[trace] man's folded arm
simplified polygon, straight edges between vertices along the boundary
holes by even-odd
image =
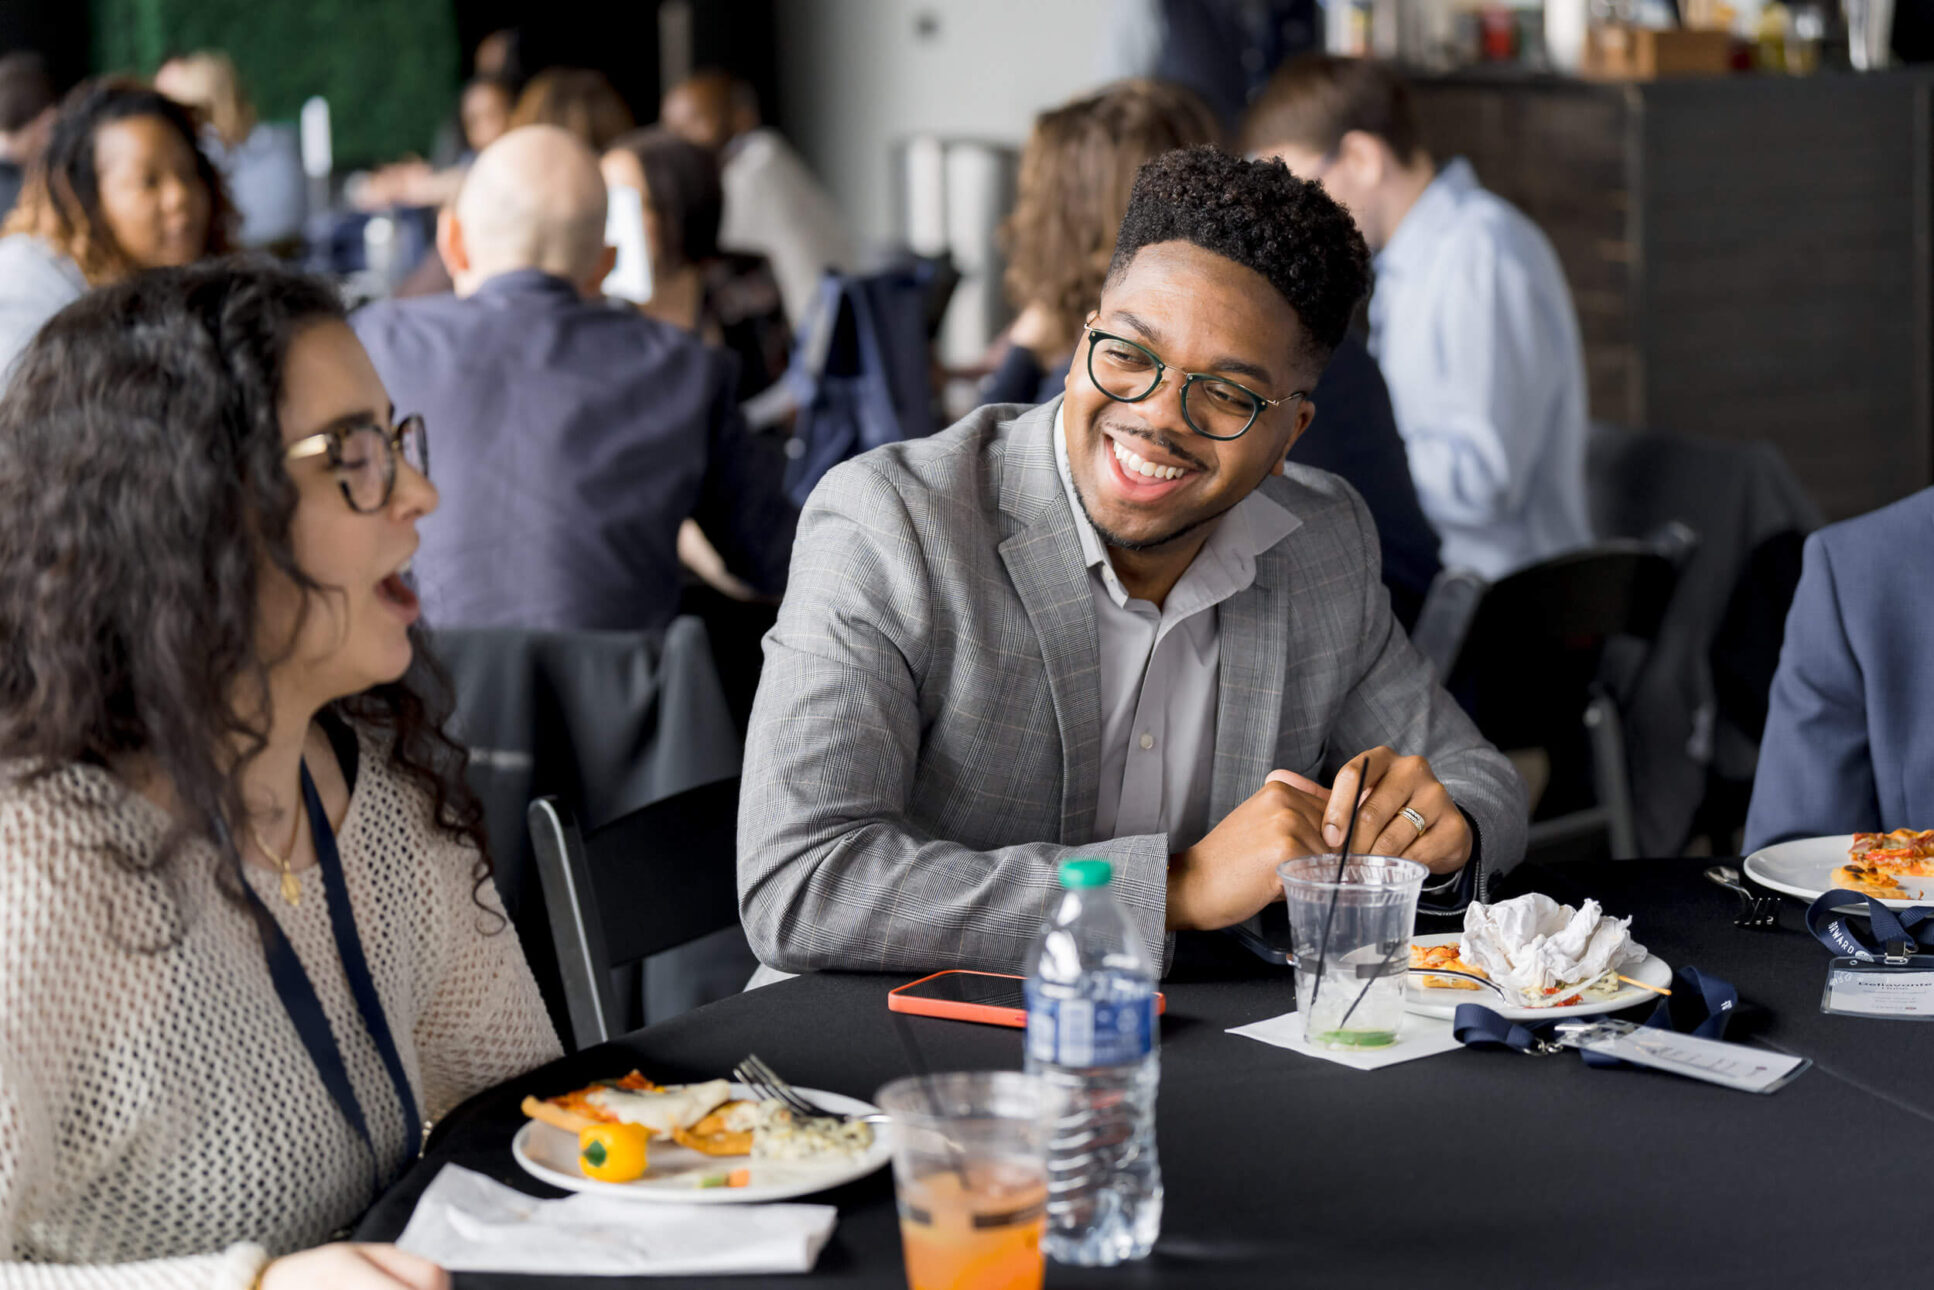
[[[1366,506],[1351,494],[1365,558],[1370,564],[1370,576],[1364,580],[1361,614],[1361,672],[1345,697],[1332,723],[1326,769],[1333,775],[1350,757],[1383,744],[1401,755],[1421,755],[1473,826],[1472,871],[1468,886],[1451,885],[1434,903],[1453,906],[1482,892],[1485,883],[1514,867],[1523,857],[1528,821],[1527,790],[1512,764],[1488,742],[1437,680],[1430,665],[1395,622],[1384,587],[1377,577],[1378,539]]]
[[[926,971],[955,967],[1016,973],[1059,892],[1057,864],[1070,856],[1100,856],[1116,863],[1115,890],[1158,962],[1163,954],[1168,842],[1162,833],[1073,847],[1037,840],[982,851],[928,835],[907,818],[921,749],[922,714],[916,677],[925,670],[935,630],[920,543],[898,494],[863,461],[840,467],[819,486],[802,519],[786,600],[766,647],[766,660],[748,737],[739,828],[739,888],[743,924],[760,961],[787,972],[822,969]],[[958,792],[972,793],[971,770],[962,769]]]

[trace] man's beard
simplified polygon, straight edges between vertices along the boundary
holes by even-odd
[[[1136,540],[1127,538],[1110,530],[1095,518],[1079,480],[1074,480],[1074,490],[1084,516],[1106,546],[1134,552],[1153,550],[1175,542],[1195,530],[1218,519],[1241,501],[1240,497],[1229,505],[1211,514],[1190,520],[1171,532],[1160,537]]]

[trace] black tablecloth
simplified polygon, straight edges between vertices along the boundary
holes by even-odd
[[[1049,1285],[1510,1287],[1797,1286],[1910,1276],[1923,1265],[1934,1200],[1922,1167],[1934,1142],[1934,1025],[1825,1016],[1818,1009],[1828,954],[1800,928],[1800,907],[1789,903],[1776,934],[1734,929],[1736,897],[1699,879],[1700,862],[1674,860],[1520,870],[1507,885],[1573,902],[1595,895],[1611,913],[1635,915],[1634,935],[1675,966],[1688,962],[1738,985],[1742,1005],[1728,1035],[1811,1056],[1816,1067],[1773,1096],[1752,1096],[1650,1072],[1589,1069],[1573,1054],[1542,1058],[1466,1049],[1365,1074],[1223,1032],[1292,1009],[1291,973],[1207,945],[1166,988],[1158,1130],[1167,1200],[1161,1241],[1150,1260],[1105,1272],[1050,1267]],[[724,1001],[564,1061],[471,1101],[441,1123],[422,1162],[364,1218],[357,1239],[394,1240],[435,1171],[454,1161],[539,1195],[557,1195],[520,1172],[507,1149],[525,1093],[547,1095],[637,1066],[661,1082],[716,1077],[753,1050],[799,1084],[865,1097],[905,1070],[883,997],[899,977],[820,974]],[[810,1280],[832,1287],[904,1286],[888,1170],[821,1197],[839,1206],[842,1221]],[[1021,1062],[1018,1030],[915,1018],[918,1037],[937,1069],[1014,1068]],[[639,1287],[753,1285],[757,1278],[640,1280]],[[464,1275],[459,1284],[532,1286],[547,1279]]]

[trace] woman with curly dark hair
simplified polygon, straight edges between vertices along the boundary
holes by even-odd
[[[0,1260],[89,1265],[88,1285],[438,1290],[445,1274],[392,1248],[320,1243],[352,1221],[413,1155],[426,1124],[468,1095],[555,1057],[559,1045],[493,885],[460,748],[445,735],[441,677],[423,647],[407,571],[419,519],[435,507],[420,419],[397,416],[327,284],[266,264],[226,261],[141,274],[89,294],[51,319],[22,357],[0,412]]]
[[[138,269],[180,265],[230,249],[234,214],[220,173],[198,146],[198,126],[191,110],[150,88],[128,81],[106,79],[80,85],[66,98],[53,124],[46,148],[28,174],[18,202],[0,230],[0,386],[7,369],[44,321],[88,288],[121,279]]]

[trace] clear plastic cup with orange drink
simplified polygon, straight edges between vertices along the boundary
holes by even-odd
[[[1045,1272],[1041,1244],[1045,1223],[1046,1177],[1035,1082],[1020,1072],[977,1072],[901,1079],[880,1090],[877,1103],[891,1116],[895,1182],[910,1290],[1040,1290]]]

